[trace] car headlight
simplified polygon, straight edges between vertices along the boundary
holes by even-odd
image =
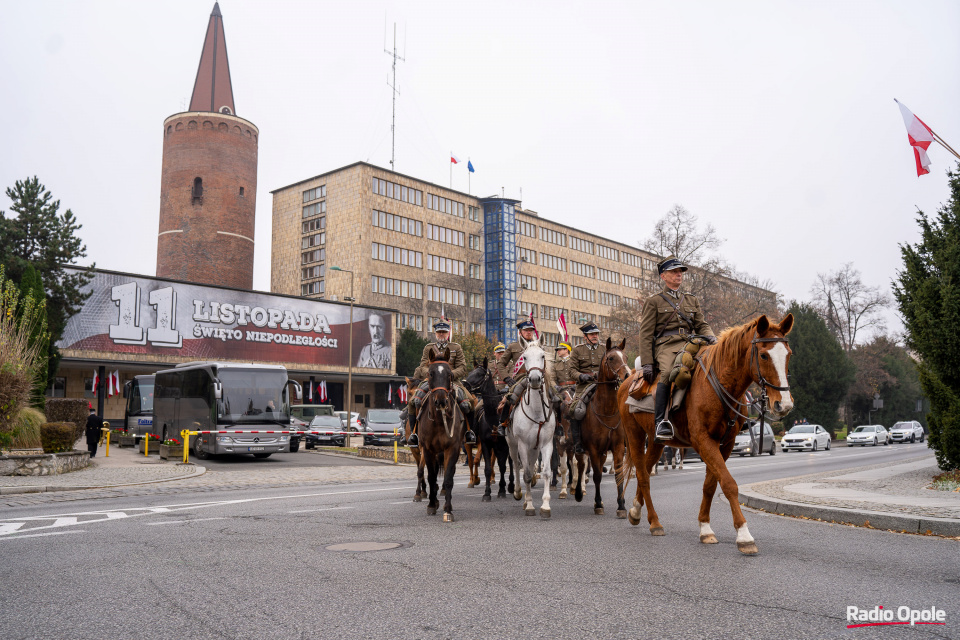
[[[233,442],[232,438],[228,436],[217,436],[217,441],[224,444],[232,444]]]
[[[289,437],[284,435],[280,437],[280,442],[285,442],[289,440]]]

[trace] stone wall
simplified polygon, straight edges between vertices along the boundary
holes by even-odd
[[[374,458],[393,461],[394,452],[392,447],[366,446],[358,447],[358,457]],[[403,463],[416,464],[416,461],[409,449],[401,446],[398,450],[398,462]],[[466,463],[466,456],[462,452],[459,457],[458,464]],[[478,450],[476,455],[480,455]]]
[[[88,451],[73,451],[64,453],[23,456],[0,456],[0,475],[13,476],[44,476],[61,474],[79,470],[87,467],[90,463]]]

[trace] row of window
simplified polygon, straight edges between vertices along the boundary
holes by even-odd
[[[567,285],[564,283],[541,279],[541,292],[549,294],[563,297],[567,297]]]
[[[306,219],[313,216],[322,214],[326,212],[326,200],[309,205],[304,206],[302,210],[302,218]]]
[[[575,285],[571,285],[571,297],[575,299],[591,302],[595,302],[596,292],[595,290],[577,286]]]
[[[430,239],[462,247],[464,246],[465,235],[464,232],[458,231],[432,224],[427,224],[427,238]]]
[[[565,247],[566,241],[566,234],[543,227],[540,227],[540,240]]]
[[[372,245],[372,259],[377,260],[384,261],[418,268],[422,268],[423,256],[421,252],[374,242]]]
[[[522,248],[517,246],[517,260],[525,262],[532,264],[536,264],[536,252],[530,249]]]
[[[570,273],[583,277],[594,278],[594,266],[578,262],[572,260],[569,261]]]
[[[320,186],[303,192],[303,203],[310,202],[317,199],[325,197],[326,194],[325,185]]]
[[[529,318],[532,312],[533,317],[537,317],[537,306],[536,304],[521,302],[519,305],[518,317],[523,318]]]
[[[431,270],[460,276],[464,276],[465,263],[462,261],[428,254],[427,259],[427,268]]]
[[[543,253],[540,254],[540,265],[549,268],[562,271],[566,271],[566,259]]]
[[[529,290],[536,291],[536,278],[531,276],[525,275],[518,275],[518,284],[521,289],[525,289]]]
[[[302,249],[307,249],[313,247],[320,246],[325,244],[325,232],[314,234],[302,238]]]
[[[640,288],[643,279],[639,277],[626,274],[622,274],[622,281],[623,285],[635,289]]]
[[[466,294],[464,291],[429,285],[427,288],[427,300],[430,301],[456,305],[461,306],[465,306],[466,300]]]
[[[317,265],[310,267],[302,268],[302,280],[308,280],[310,279],[324,277],[325,273],[325,265]]]
[[[469,206],[468,209],[468,217],[471,221],[480,222],[480,211],[479,207]]]
[[[407,234],[422,237],[422,222],[394,214],[376,210],[372,211],[372,226]]]
[[[517,220],[516,223],[517,227],[516,232],[522,235],[534,238],[536,237],[536,226],[532,224],[519,220]]]
[[[302,223],[302,233],[306,234],[315,231],[325,229],[325,223],[326,219],[325,216],[318,218],[309,220]]]
[[[582,252],[591,254],[593,253],[594,243],[583,239],[572,236],[570,236],[570,248]]]
[[[476,279],[483,279],[481,267],[479,264],[469,264],[469,277]]]
[[[481,244],[481,240],[480,236],[470,234],[468,240],[469,240],[468,245],[469,249],[476,250],[482,250]]]
[[[325,284],[323,280],[301,285],[301,296],[325,294]]]
[[[376,276],[371,276],[371,289],[373,293],[377,293],[417,299],[422,299],[423,295],[423,284]]]
[[[468,298],[468,306],[479,309],[483,309],[483,298],[482,294],[469,293]]]
[[[619,251],[616,249],[602,245],[598,244],[596,246],[596,255],[611,260],[619,262]]]
[[[599,299],[601,304],[609,306],[615,306],[619,305],[620,301],[620,296],[618,295],[601,291],[599,294]]]
[[[619,278],[620,274],[617,272],[608,270],[598,266],[597,273],[597,279],[614,284],[619,284],[620,280]]]
[[[420,332],[423,331],[423,316],[413,314],[397,313],[397,326],[401,329],[409,329]]]
[[[372,190],[375,195],[379,195],[395,199],[415,205],[422,206],[423,195],[422,191],[404,186],[374,177],[372,179]]]
[[[468,322],[461,320],[453,320],[447,319],[447,322],[451,324],[452,334],[457,335],[465,335],[468,333],[478,333],[482,335],[484,331],[483,324],[474,322]],[[431,332],[434,324],[440,320],[439,318],[430,316],[428,319],[428,327]]]
[[[464,204],[450,199],[431,194],[427,194],[427,208],[458,217],[464,217]]]
[[[325,248],[319,249],[302,253],[302,259],[301,264],[308,264],[325,260]]]
[[[599,244],[595,244],[591,241],[565,234],[561,232],[545,228],[541,226],[539,236],[541,240],[562,246],[566,246],[579,251],[592,254],[614,261],[621,262],[639,268],[650,270],[655,268],[654,260],[629,253],[610,247]],[[520,220],[516,220],[517,233],[532,238],[537,238],[537,225]]]

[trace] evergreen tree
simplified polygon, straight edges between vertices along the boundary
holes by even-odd
[[[80,290],[93,276],[87,272],[68,272],[65,267],[86,256],[86,248],[76,234],[81,228],[71,210],[59,213],[60,201],[52,199],[51,194],[35,175],[23,181],[16,181],[14,187],[5,190],[12,203],[10,208],[17,216],[13,217],[0,210],[0,263],[6,266],[8,278],[15,282],[20,282],[29,264],[33,265],[39,274],[47,295],[47,315],[51,344],[48,372],[53,375],[59,362],[59,354],[54,345],[61,337],[67,320],[76,313],[89,295]]]
[[[422,337],[414,330],[410,329],[404,329],[400,334],[397,346],[397,374],[404,376],[413,377],[414,372],[419,365],[422,356],[423,348],[430,342]]]
[[[931,411],[928,416],[929,446],[935,451],[940,467],[945,470],[960,468],[960,368],[956,367],[960,359],[960,162],[956,172],[948,171],[950,198],[933,218],[920,211],[917,221],[921,229],[921,241],[915,245],[901,245],[903,268],[894,284],[894,294],[907,331],[907,345],[921,358],[918,367],[921,386],[931,402]]]
[[[464,352],[466,366],[468,371],[472,369],[474,365],[474,359],[481,363],[486,356],[491,362],[493,359],[493,349],[496,343],[489,340],[482,334],[474,332],[458,338],[456,337],[451,338],[460,344]]]
[[[792,353],[789,363],[790,386],[794,404],[793,415],[796,419],[805,418],[811,423],[820,424],[833,433],[838,425],[838,410],[855,378],[855,367],[814,308],[809,305],[793,302],[787,312],[793,314],[795,319],[793,329],[787,336]]]
[[[35,345],[41,360],[36,369],[30,402],[33,407],[41,410],[45,409],[45,393],[48,377],[48,368],[46,360],[49,353],[49,334],[47,330],[46,296],[41,278],[32,264],[28,264],[26,269],[20,281],[19,292],[19,297],[22,303],[17,309],[17,325],[21,325],[25,320],[25,315],[31,315],[31,328],[28,340],[29,345]]]

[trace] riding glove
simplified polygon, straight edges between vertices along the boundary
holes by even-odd
[[[579,382],[582,383],[589,383],[593,380],[593,376],[591,374],[585,373],[581,373],[579,376]]]
[[[705,338],[708,344],[711,345],[715,345],[717,342],[717,338],[714,336],[706,336]]]
[[[654,379],[653,366],[652,364],[645,364],[641,367],[643,378],[648,384],[652,384]]]
[[[515,382],[514,378],[510,377],[506,377],[505,379],[504,377],[504,383],[509,386],[514,386]]]

